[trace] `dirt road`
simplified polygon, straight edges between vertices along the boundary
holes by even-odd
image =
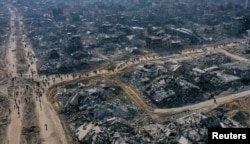
[[[67,141],[65,131],[63,128],[60,120],[56,112],[53,107],[47,100],[46,96],[44,94],[41,98],[41,103],[38,101],[36,101],[36,107],[35,111],[36,111],[38,117],[38,121],[40,129],[41,142],[45,144],[53,143],[54,144],[66,144],[68,143],[68,139]],[[47,131],[45,125],[45,124],[47,124]]]
[[[15,24],[17,17],[13,9],[8,6],[9,7],[7,7],[10,13],[11,13],[10,24],[10,32],[11,30],[10,34],[8,47],[6,58],[6,62],[9,75],[10,74],[12,74],[13,77],[17,75],[16,62],[17,64],[16,53],[16,35],[15,35],[17,30]]]
[[[152,107],[145,103],[145,99],[144,101],[140,95],[139,95],[138,91],[135,90],[135,88],[133,88],[121,80],[117,78],[112,78],[112,81],[113,81],[119,85],[124,91],[129,99],[139,107],[143,110],[147,111],[145,112],[150,112],[154,109]],[[111,78],[106,76],[105,77],[104,75],[105,79],[109,79],[110,80]]]
[[[230,95],[222,97],[216,98],[216,102],[214,102],[213,98],[212,100],[208,100],[200,103],[187,106],[180,107],[176,108],[162,109],[156,109],[155,108],[154,113],[161,114],[166,114],[177,113],[188,110],[196,110],[204,108],[214,108],[218,106],[232,101],[239,98],[250,96],[250,90],[249,90],[235,94]]]
[[[232,58],[232,59],[244,62],[248,62],[249,64],[250,60],[240,56],[230,53],[227,51],[223,49],[219,49],[218,52],[222,53],[227,56]]]
[[[9,40],[9,44],[8,51],[6,55],[6,62],[9,73],[16,77],[16,81],[20,81],[25,82],[25,79],[30,79],[32,74],[36,75],[36,61],[35,54],[27,38],[23,33],[23,26],[22,17],[12,5],[6,5],[11,15],[10,23],[11,27],[11,32]],[[52,105],[48,101],[46,95],[45,97],[46,89],[42,97],[40,97],[40,100],[35,102],[36,104],[34,109],[37,120],[38,125],[40,129],[40,135],[41,143],[48,144],[66,144],[71,143],[70,139],[66,138],[65,130],[62,125],[58,116]],[[8,143],[13,144],[17,144],[21,142],[21,136],[23,127],[21,126],[25,123],[25,125],[29,125],[22,120],[22,116],[23,108],[24,103],[20,103],[20,110],[21,116],[19,117],[16,110],[15,112],[14,109],[10,115],[10,123],[8,126],[7,137]],[[30,66],[28,72],[22,75],[25,75],[29,77],[20,77],[20,74],[17,73],[17,65],[16,50],[15,52],[17,41],[17,36],[22,37],[22,45],[25,45],[24,49],[26,52],[26,64]],[[31,88],[34,96],[38,96],[35,92],[36,90],[34,86],[36,83],[34,82],[33,84],[27,83],[24,85],[29,85]],[[47,124],[47,129],[45,128],[45,124]]]
[[[21,136],[22,126],[23,110],[23,104],[18,105],[20,106],[20,116],[18,113],[18,109],[16,107],[14,108],[15,103],[13,102],[15,101],[12,101],[11,106],[12,106],[11,108],[10,121],[7,131],[7,140],[9,144],[19,144],[21,139],[20,140]]]
[[[13,77],[17,76],[17,72],[16,65],[17,62],[16,57],[16,36],[15,34],[17,30],[15,24],[17,17],[15,10],[8,6],[7,8],[11,14],[10,23],[10,31],[11,31],[9,39],[9,44],[6,57],[6,62],[9,75],[10,73],[12,78]],[[20,115],[18,114],[18,110],[15,104],[14,99],[13,97],[11,100],[10,98],[11,104],[11,109],[10,107],[11,112],[10,117],[10,122],[8,126],[7,133],[7,139],[8,143],[12,144],[16,144],[20,143],[20,140],[22,128],[22,120],[23,104],[20,104],[19,107],[19,111]]]

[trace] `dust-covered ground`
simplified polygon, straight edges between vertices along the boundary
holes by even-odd
[[[23,125],[21,137],[21,143],[26,144],[40,144],[41,142],[39,134],[40,130],[39,125],[38,127],[38,122],[37,117],[35,112],[35,108],[36,106],[34,100],[34,93],[32,89],[28,87],[27,87],[24,93],[24,98],[23,98],[26,104],[25,103],[23,110],[24,108],[23,115]],[[37,99],[38,101],[38,96]]]
[[[224,111],[222,112],[229,117],[245,125],[249,128],[250,126],[250,98],[248,97],[244,98],[242,98],[234,101],[230,103],[228,103],[220,107],[220,111]]]

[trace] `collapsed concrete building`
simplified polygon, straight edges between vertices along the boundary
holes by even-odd
[[[81,36],[79,35],[73,35],[70,33],[68,33],[68,35],[66,45],[65,51],[68,53],[70,53],[74,52],[78,50],[81,50],[82,49],[82,45]]]
[[[158,107],[164,108],[169,107],[180,107],[180,106],[192,104],[211,99],[215,96],[229,89],[233,88],[234,91],[237,91],[244,86],[248,86],[248,84],[244,82],[246,80],[243,75],[248,70],[244,68],[236,69],[234,70],[238,71],[242,71],[244,73],[237,73],[228,66],[227,65],[235,62],[228,57],[221,54],[212,54],[199,59],[190,61],[178,62],[180,63],[148,64],[139,66],[132,71],[131,72],[122,74],[121,77],[142,90],[143,95]]]
[[[150,0],[134,1],[121,1],[122,5],[117,1],[91,1],[81,2],[72,9],[71,0],[59,5],[53,1],[20,1],[14,2],[22,11],[25,18],[24,22],[26,26],[27,33],[36,52],[45,63],[39,65],[39,72],[46,74],[53,73],[63,73],[89,70],[99,66],[104,61],[109,63],[125,60],[136,55],[144,54],[145,49],[153,52],[157,49],[168,51],[173,50],[178,54],[183,46],[196,46],[203,43],[220,42],[222,36],[236,36],[234,32],[240,32],[244,19],[230,19],[231,14],[235,16],[240,7],[225,9],[224,5],[207,4],[211,1],[201,2],[197,0],[194,2]],[[157,124],[144,112],[129,102],[120,88],[115,85],[95,84],[79,83],[80,86],[76,88],[72,85],[59,88],[57,98],[60,104],[60,112],[71,126],[75,141],[79,143],[153,143],[207,143],[207,127],[245,127],[225,115],[207,115],[198,111],[188,111],[174,115],[166,116],[164,124]],[[155,107],[163,108],[178,107],[198,103],[205,100],[214,99],[219,95],[228,90],[233,93],[242,90],[250,84],[250,74],[248,68],[242,68],[249,65],[241,62],[237,63],[223,54],[209,54],[197,60],[170,62],[150,63],[133,67],[127,73],[123,73],[119,76],[125,81],[136,87],[145,100]],[[224,21],[225,27],[220,27]],[[161,10],[165,11],[159,14]]]
[[[207,143],[207,128],[217,128],[221,127],[225,128],[246,127],[246,124],[238,121],[237,114],[232,117],[232,111],[224,110],[220,108],[207,112],[203,110],[186,111],[163,117],[166,121],[164,124],[157,124],[142,111],[133,105],[126,97],[119,87],[109,83],[98,82],[95,84],[88,85],[89,81],[84,80],[72,85],[67,85],[59,88],[57,95],[58,101],[59,99],[60,111],[64,116],[73,129],[72,129],[75,140],[79,143],[84,143],[93,142],[98,144],[115,143],[197,143],[195,142],[203,143]]]

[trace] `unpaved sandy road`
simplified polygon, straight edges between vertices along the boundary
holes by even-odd
[[[6,62],[9,75],[10,74],[12,74],[12,78],[13,77],[17,76],[17,72],[16,65],[17,64],[16,55],[15,48],[16,50],[16,38],[15,34],[17,30],[15,24],[17,18],[16,14],[14,10],[8,6],[7,8],[11,14],[10,23],[11,31],[9,39],[9,44],[6,57]],[[15,105],[14,99],[10,99],[11,101],[11,107],[10,122],[8,126],[7,133],[7,143],[12,144],[19,144],[20,142],[21,133],[22,129],[22,118],[23,104],[19,105],[20,107],[20,117],[19,117],[17,108],[14,109],[14,105]]]
[[[41,103],[38,101],[36,101],[36,106],[35,110],[38,118],[39,127],[41,128],[40,130],[40,134],[41,142],[45,144],[66,144],[71,143],[72,139],[67,139],[67,133],[64,131],[66,131],[63,127],[58,115],[54,108],[47,99],[46,95],[44,94],[41,98]],[[45,124],[47,124],[48,129],[46,131]]]
[[[40,128],[40,134],[41,142],[45,144],[67,144],[71,140],[66,139],[66,135],[60,120],[56,112],[53,107],[48,101],[46,95],[45,96],[46,90],[41,98],[41,103],[40,101],[36,101],[36,106],[35,110],[38,120],[38,124]],[[26,46],[26,50],[29,55],[33,55],[28,58],[27,57],[27,61],[30,65],[29,72],[26,74],[31,76],[33,71],[33,75],[37,75],[36,68],[36,61],[35,54],[25,35],[23,35],[23,42],[24,40]],[[22,25],[22,17],[18,16],[19,23]],[[45,128],[45,124],[47,124],[47,129]]]
[[[15,35],[17,30],[15,24],[17,17],[13,9],[8,6],[9,7],[7,7],[11,15],[10,20],[10,32],[11,30],[9,40],[7,53],[6,58],[7,70],[8,68],[8,73],[12,74],[13,78],[15,76],[17,76],[17,72],[16,65],[17,61],[16,56],[16,35]]]
[[[11,108],[10,121],[7,131],[7,140],[9,144],[19,144],[21,139],[19,138],[21,138],[22,126],[23,110],[23,105],[24,107],[23,103],[18,104],[20,113],[19,115],[18,110],[15,104],[14,99],[16,99],[15,97],[13,100],[12,98],[11,104]]]
[[[249,64],[250,60],[240,56],[230,53],[227,51],[223,49],[222,49],[217,50],[221,53],[222,53],[227,56],[232,58],[232,59],[244,62],[248,62]]]
[[[250,96],[250,90],[246,90],[248,91],[239,92],[239,93],[226,96],[222,97],[216,98],[216,104],[212,98],[212,100],[208,100],[203,102],[201,102],[197,104],[190,105],[176,108],[162,109],[156,109],[155,108],[154,113],[159,114],[166,114],[177,113],[188,110],[196,110],[204,108],[214,108],[218,106],[232,101],[239,98]]]
[[[41,143],[48,144],[68,144],[70,140],[66,138],[66,133],[65,135],[64,129],[56,112],[52,106],[48,101],[44,93],[40,101],[36,101],[35,113],[38,120],[38,124],[40,131]],[[36,74],[36,61],[34,52],[31,46],[28,42],[27,37],[23,33],[23,26],[22,17],[17,11],[17,9],[10,5],[6,5],[11,15],[10,23],[11,27],[11,34],[9,40],[9,44],[8,51],[6,57],[6,63],[8,68],[8,72],[12,74],[13,78],[15,75],[19,80],[20,76],[17,72],[17,68],[16,51],[15,53],[16,45],[16,34],[19,33],[22,38],[23,45],[26,45],[25,49],[26,51],[26,56],[27,64],[30,64],[30,68],[28,72],[23,75],[31,75],[32,70],[35,76]],[[12,144],[19,144],[21,136],[22,130],[22,123],[26,122],[22,120],[22,116],[19,118],[17,114],[17,111],[13,111],[10,115],[10,123],[8,127],[7,136],[7,143]],[[26,85],[30,85],[34,89],[33,92],[35,91],[33,85],[35,85],[35,81],[34,84],[27,83]],[[22,114],[23,108],[23,104],[21,104],[20,109],[20,113]],[[45,124],[49,125],[48,126],[48,130],[45,129]],[[28,53],[33,56],[27,57]],[[17,26],[19,31],[17,33]],[[31,64],[32,60],[34,62]],[[34,96],[36,95],[34,92]]]

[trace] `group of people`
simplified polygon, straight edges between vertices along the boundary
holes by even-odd
[[[21,95],[21,93],[17,90],[13,91],[15,92],[13,93],[12,94],[10,90],[8,90],[8,95],[9,97],[13,96],[14,100],[13,111],[16,110],[17,110],[18,118],[20,118],[20,113],[21,99],[20,100],[19,95]],[[10,107],[9,109],[9,113],[10,115],[12,111]],[[24,100],[27,102],[27,99]]]

